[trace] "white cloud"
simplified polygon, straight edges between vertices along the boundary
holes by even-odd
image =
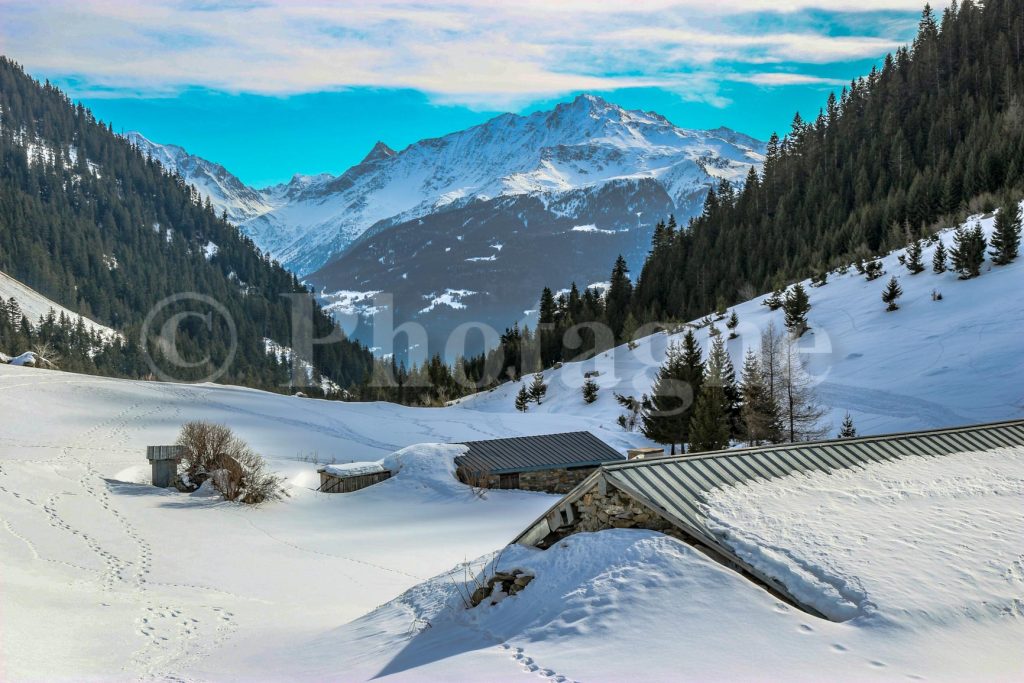
[[[898,44],[891,36],[831,36],[801,31],[753,35],[740,31],[739,14],[758,11],[793,12],[810,8],[852,11],[917,8],[920,0],[734,0],[718,4],[694,0],[651,0],[647,2],[594,2],[590,0],[520,0],[514,4],[480,0],[350,0],[346,2],[267,0],[192,1],[160,0],[134,4],[113,0],[0,0],[0,49],[37,73],[79,77],[78,94],[125,90],[148,94],[171,93],[187,86],[280,95],[349,87],[412,88],[429,93],[435,100],[492,107],[512,105],[572,91],[647,86],[670,88],[689,98],[724,105],[717,86],[725,78],[771,86],[828,81],[790,73],[794,64],[822,64],[880,55]],[[716,64],[722,62],[785,65],[787,73],[763,73],[734,77]]]

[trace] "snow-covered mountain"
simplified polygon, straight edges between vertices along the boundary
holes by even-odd
[[[261,246],[296,272],[304,275],[322,266],[371,228],[397,224],[477,200],[523,195],[550,197],[625,179],[654,178],[672,200],[681,218],[692,214],[700,204],[709,184],[721,177],[741,181],[751,166],[762,162],[763,143],[725,128],[708,131],[682,129],[654,112],[628,111],[593,95],[581,95],[572,101],[528,115],[503,114],[483,124],[439,138],[422,140],[398,152],[379,141],[361,162],[339,175],[295,176],[290,182],[259,190],[247,187],[221,166],[194,156],[177,146],[154,144],[137,133],[128,133],[129,139],[194,184]],[[571,215],[573,207],[564,207],[563,212]]]

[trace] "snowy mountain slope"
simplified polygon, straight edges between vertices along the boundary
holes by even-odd
[[[171,144],[160,144],[150,141],[139,132],[131,131],[124,136],[145,154],[160,162],[165,168],[177,172],[189,183],[195,186],[203,196],[209,199],[218,212],[225,211],[231,222],[238,224],[272,210],[275,206],[262,193],[245,185],[222,166],[189,153],[182,147]]]
[[[961,281],[954,273],[934,274],[930,268],[934,245],[923,249],[927,271],[913,276],[898,261],[901,251],[881,258],[887,275],[870,282],[851,268],[847,274],[830,274],[827,285],[817,288],[804,281],[812,306],[808,319],[812,329],[800,340],[804,360],[815,379],[819,402],[828,409],[833,435],[838,429],[846,410],[850,412],[860,433],[876,434],[1006,419],[1024,416],[1024,392],[1018,379],[1024,375],[1024,358],[1020,353],[1020,332],[1024,317],[1024,302],[1015,294],[1024,287],[1024,259],[997,268],[987,261],[979,278]],[[622,346],[588,360],[545,372],[549,388],[544,404],[529,409],[538,413],[588,415],[611,423],[621,411],[612,392],[638,396],[649,391],[668,342],[682,337],[659,334],[639,340],[635,351]],[[761,331],[771,323],[783,330],[783,311],[769,312],[761,296],[734,307],[740,319],[739,337],[727,344],[738,372],[747,347],[758,348]],[[473,410],[503,412],[513,405],[517,385],[504,385],[493,391],[465,398],[460,404]],[[886,312],[880,297],[890,275],[896,275],[904,292],[896,312]],[[597,402],[587,407],[579,394],[585,371],[599,370],[596,380],[601,388]],[[695,332],[706,351],[709,345],[709,328]],[[991,233],[994,216],[980,219],[986,235]],[[940,234],[947,247],[952,244],[952,230]],[[941,301],[932,301],[933,291],[943,294]],[[725,333],[724,320],[716,324]]]
[[[6,301],[12,298],[17,302],[23,314],[27,316],[32,323],[36,324],[40,317],[45,317],[52,310],[59,316],[63,314],[72,320],[77,320],[81,317],[87,329],[96,332],[106,339],[112,339],[121,335],[115,330],[83,317],[59,305],[28,286],[0,271],[0,300]]]
[[[242,188],[222,167],[192,157],[176,146],[152,153],[196,185],[217,205],[236,215],[245,232],[288,267],[303,275],[319,268],[374,225],[396,224],[473,201],[516,195],[553,196],[575,189],[596,187],[614,180],[654,178],[673,200],[677,214],[684,219],[696,211],[709,184],[722,177],[741,182],[750,168],[762,162],[763,144],[727,129],[701,131],[678,128],[656,113],[625,110],[598,97],[583,94],[571,102],[525,116],[505,114],[480,125],[439,138],[422,140],[398,152],[379,142],[360,163],[338,176],[298,176],[289,183],[261,190]]]
[[[430,352],[445,352],[449,334],[464,323],[485,324],[500,332],[517,320],[535,326],[525,312],[534,308],[542,285],[568,288],[573,278],[582,286],[608,279],[610,266],[621,253],[637,268],[650,248],[649,217],[669,215],[676,206],[660,184],[651,177],[608,182],[598,187],[577,189],[544,198],[532,195],[508,196],[476,201],[377,231],[368,231],[339,257],[307,279],[320,285],[321,298],[329,303],[366,289],[390,294],[395,326],[410,320],[425,326]],[[373,320],[355,314],[335,317],[349,328],[352,336],[371,346],[382,346],[373,336]],[[441,299],[446,291],[469,292],[457,299]],[[482,344],[458,351],[471,354],[484,351]],[[571,205],[571,213],[560,210]]]

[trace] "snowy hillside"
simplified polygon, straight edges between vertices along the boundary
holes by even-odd
[[[1024,358],[1021,354],[1020,328],[1024,318],[1024,300],[1015,294],[1024,288],[1024,259],[996,268],[988,259],[979,278],[960,281],[952,271],[937,275],[930,268],[934,245],[924,248],[925,272],[913,276],[898,260],[901,251],[881,259],[887,275],[869,282],[852,267],[847,274],[830,274],[826,286],[816,288],[804,281],[812,306],[809,316],[810,329],[800,341],[803,358],[815,380],[819,402],[830,410],[831,434],[837,432],[845,412],[849,410],[860,433],[875,434],[990,421],[1024,416]],[[549,389],[543,405],[531,407],[530,411],[549,414],[574,414],[597,418],[611,424],[621,411],[612,393],[638,396],[648,393],[668,343],[681,337],[659,334],[640,340],[635,351],[622,346],[584,362],[572,363],[546,373]],[[760,296],[733,308],[739,316],[738,338],[727,343],[738,371],[747,347],[758,348],[761,332],[771,323],[783,330],[783,311],[770,312]],[[505,412],[513,405],[518,385],[505,385],[493,391],[468,397],[460,404],[474,410]],[[887,313],[880,297],[891,274],[896,276],[904,292],[897,311]],[[585,406],[580,393],[585,371],[601,372],[595,380],[601,388],[597,402]],[[706,351],[709,345],[708,327],[695,332]],[[980,219],[986,234],[991,234],[994,216]],[[952,230],[940,235],[947,247],[952,244]],[[942,300],[933,301],[933,291],[942,294]],[[724,320],[716,325],[725,334]]]
[[[22,312],[33,324],[53,310],[58,317],[62,314],[75,321],[81,316],[57,304],[33,289],[1,272],[0,273],[0,300],[6,301],[12,298],[17,302]],[[97,332],[106,339],[111,339],[115,336],[121,336],[116,331],[86,318],[82,317],[83,322],[88,330]]]
[[[674,203],[677,214],[683,219],[695,213],[709,184],[722,177],[741,182],[750,167],[761,164],[763,143],[727,129],[701,131],[678,128],[656,113],[626,110],[596,97],[583,94],[571,102],[525,116],[505,114],[480,125],[439,138],[423,140],[397,152],[379,142],[360,163],[339,176],[296,176],[290,183],[260,190],[245,188],[222,167],[186,154],[180,147],[154,145],[135,133],[131,138],[199,188],[219,208],[227,209],[259,246],[301,275],[319,268],[377,223],[397,224],[442,210],[496,197],[526,195],[555,198],[568,191],[628,179],[654,178]]]
[[[181,147],[173,144],[158,144],[151,141],[138,132],[132,130],[124,136],[145,154],[158,161],[166,168],[177,172],[189,183],[195,186],[203,196],[209,199],[219,212],[225,211],[232,222],[238,224],[275,208],[263,194],[246,186],[222,166],[191,154]]]

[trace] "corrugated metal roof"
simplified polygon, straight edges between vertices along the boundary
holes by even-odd
[[[638,460],[606,465],[600,470],[613,484],[707,538],[714,538],[707,525],[704,511],[707,493],[715,489],[756,479],[768,480],[800,472],[818,471],[827,473],[837,469],[867,466],[908,456],[942,456],[956,453],[1024,446],[1024,419],[993,424],[890,435],[730,450],[649,460]]]
[[[624,461],[625,457],[589,432],[583,431],[545,435],[464,442],[468,452],[455,458],[456,465],[478,472],[487,472],[493,474],[533,471],[553,468],[595,466],[609,462]]]
[[[636,460],[604,465],[564,497],[516,538],[514,542],[535,545],[542,543],[564,519],[571,519],[575,514],[568,510],[584,493],[605,482],[624,491],[670,520],[684,532],[805,611],[821,616],[815,609],[804,603],[773,577],[762,574],[733,553],[708,527],[706,514],[707,494],[715,489],[756,479],[769,480],[800,472],[816,471],[825,472],[846,468],[864,467],[909,456],[939,457],[962,452],[973,452],[1024,446],[1024,419],[1006,422],[930,431],[851,439],[732,450],[647,460]]]

